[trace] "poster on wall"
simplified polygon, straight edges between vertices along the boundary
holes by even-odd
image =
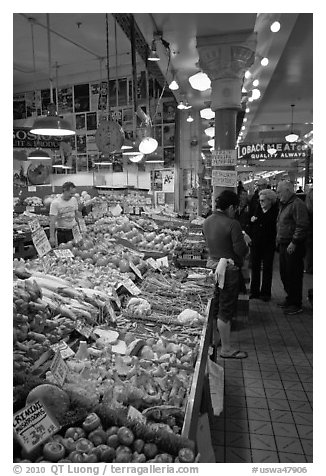
[[[91,134],[89,132],[86,136],[86,147],[87,153],[92,152],[97,153],[98,151],[98,149],[95,140],[95,133]]]
[[[127,104],[127,79],[125,78],[120,78],[117,80],[110,80],[109,83],[109,94],[110,106],[125,105]]]
[[[85,112],[90,110],[90,100],[89,83],[85,83],[85,84],[74,85],[74,110],[76,113],[79,112],[85,111]]]
[[[155,191],[162,191],[162,174],[160,170],[152,170],[151,173],[151,178],[152,190]]]
[[[86,153],[86,135],[82,134],[84,135],[77,135],[76,138],[77,150],[78,154],[81,154]]]
[[[107,109],[108,95],[108,88],[107,83],[106,81],[102,81],[99,86],[98,103],[98,110],[105,110]]]
[[[158,144],[158,147],[161,147],[162,145],[162,127],[160,126],[155,126],[153,129],[153,137],[157,140]]]
[[[167,101],[163,103],[163,121],[164,123],[175,122],[175,118],[176,110],[175,101]]]
[[[72,87],[67,87],[69,88],[62,88],[58,89],[58,112],[59,114],[72,113],[73,111],[73,102],[72,91]]]
[[[169,124],[171,125],[164,125],[163,128],[163,139],[164,147],[169,146],[174,146],[175,132],[175,125],[173,124]]]
[[[170,147],[168,148],[164,148],[164,168],[174,166],[175,151],[174,147]]]
[[[41,103],[41,91],[30,91],[25,94],[26,106],[26,113],[27,117],[40,115],[42,110]]]
[[[85,114],[83,113],[81,114],[77,114],[75,115],[76,125],[76,130],[85,130],[86,128],[86,123]]]
[[[157,205],[164,205],[165,203],[165,193],[163,192],[156,192],[156,201]]]
[[[90,111],[97,111],[98,109],[98,105],[100,90],[100,84],[98,83],[92,83],[94,84],[90,84]]]
[[[25,94],[21,94],[19,95],[15,95],[13,99],[13,119],[21,119],[26,118],[26,107]]]
[[[86,114],[86,125],[87,131],[95,131],[97,128],[97,113],[95,112],[91,112]]]
[[[162,177],[162,191],[165,192],[174,192],[174,170],[172,169],[170,170],[163,170],[161,171]]]

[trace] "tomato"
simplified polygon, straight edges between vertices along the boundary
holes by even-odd
[[[134,440],[134,436],[132,432],[129,428],[123,426],[121,427],[120,427],[117,433],[118,438],[120,443],[123,445],[124,445],[128,446],[132,444]]]
[[[43,448],[43,455],[45,459],[52,462],[56,462],[63,458],[65,454],[65,447],[59,442],[55,441],[51,441],[47,443],[46,443]]]
[[[106,432],[104,430],[97,428],[89,433],[88,436],[89,441],[90,441],[96,446],[103,444],[106,442],[107,436]]]

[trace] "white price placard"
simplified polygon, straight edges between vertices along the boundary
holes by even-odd
[[[56,352],[59,348],[61,355],[62,359],[66,359],[74,355],[75,353],[67,344],[66,342],[62,340],[62,341],[59,342],[51,345],[50,348]]]
[[[58,431],[60,427],[53,417],[49,415],[41,402],[38,400],[20,410],[13,415],[13,429],[16,437],[26,451],[29,452]]]
[[[77,319],[76,322],[75,328],[79,333],[83,335],[87,338],[91,335],[92,331],[93,328],[83,320],[81,319]]]
[[[74,258],[74,256],[70,249],[56,249],[58,250],[53,250],[57,258]]]
[[[152,269],[156,270],[160,268],[159,267],[156,261],[151,257],[147,259],[146,258],[146,262],[152,267]]]
[[[161,258],[157,258],[156,261],[157,265],[158,263],[159,268],[162,267],[169,267],[169,264],[167,256],[165,256]]]
[[[60,386],[62,387],[68,373],[68,368],[64,361],[62,357],[59,348],[56,352],[51,364],[50,369],[52,374],[55,378]]]
[[[146,423],[146,417],[134,407],[130,405],[129,405],[128,409],[127,418],[132,420],[136,420],[142,423]]]
[[[123,280],[122,284],[132,295],[136,296],[140,294],[141,294],[141,290],[134,284],[130,278],[128,278]]]
[[[72,231],[74,242],[77,243],[81,242],[83,239],[81,232],[79,228],[79,225],[77,223],[72,227]]]
[[[225,150],[221,150],[213,151],[211,160],[212,166],[235,166],[237,163],[237,154],[235,149],[227,149]]]
[[[212,185],[214,186],[231,187],[236,187],[237,185],[237,173],[236,171],[216,170],[212,170]]]
[[[32,234],[32,240],[35,248],[39,256],[41,257],[48,253],[48,252],[52,250],[51,244],[50,243],[43,228],[40,228],[36,229]]]
[[[32,233],[41,228],[41,226],[38,219],[34,219],[30,221],[29,222],[29,226],[30,230]]]
[[[114,216],[120,216],[123,210],[119,204],[118,204],[114,206],[111,206],[109,210],[110,210],[111,214]]]
[[[31,213],[35,212],[35,207],[33,206],[26,206],[26,212],[33,212]]]
[[[140,271],[135,264],[131,261],[130,260],[129,265],[130,267],[133,272],[141,279],[143,279],[142,275]]]

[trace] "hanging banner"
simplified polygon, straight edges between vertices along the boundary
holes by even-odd
[[[163,170],[161,171],[162,177],[162,192],[174,192],[174,170],[172,169],[168,170]]]
[[[237,163],[237,153],[235,149],[228,149],[224,150],[220,150],[214,151],[212,153],[211,165],[214,166],[235,166]]]
[[[306,157],[308,152],[308,148],[305,144],[297,143],[298,142],[291,143],[285,142],[287,143],[271,143],[267,144],[263,143],[249,144],[243,144],[237,148],[237,155],[238,159],[254,160],[267,159],[302,159]],[[270,154],[268,151],[271,146],[277,150],[274,154]]]
[[[236,171],[216,170],[212,170],[212,185],[214,186],[229,187],[236,187],[237,185],[237,173]]]

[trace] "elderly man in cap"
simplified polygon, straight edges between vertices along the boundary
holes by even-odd
[[[73,240],[72,228],[77,222],[81,215],[78,211],[78,203],[75,196],[76,186],[71,182],[65,182],[62,186],[62,194],[51,203],[49,212],[50,222],[50,242],[52,246]]]
[[[277,231],[276,242],[279,247],[280,270],[280,274],[284,289],[287,295],[284,301],[279,304],[287,315],[294,315],[302,312],[302,292],[304,265],[305,247],[305,242],[309,225],[309,219],[307,209],[304,202],[294,193],[294,188],[292,183],[288,181],[280,181],[277,187],[277,193],[280,203],[277,221]]]

